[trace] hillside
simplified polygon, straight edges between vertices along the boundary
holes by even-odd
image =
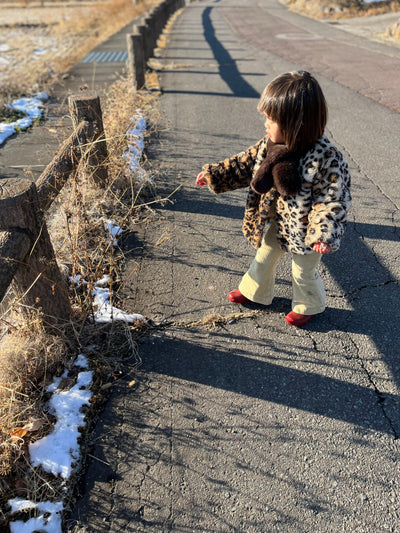
[[[282,0],[282,2],[292,10],[314,18],[331,18],[336,19],[341,18],[365,16],[372,16],[390,12],[399,12],[400,18],[400,0],[394,0],[383,1],[343,0]]]

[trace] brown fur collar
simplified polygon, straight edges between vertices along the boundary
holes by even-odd
[[[269,191],[274,184],[279,193],[283,196],[293,196],[299,192],[301,185],[301,180],[298,171],[299,160],[301,156],[299,152],[289,151],[284,144],[277,144],[268,139],[267,144],[267,154],[250,183],[252,189],[259,194],[263,194]]]

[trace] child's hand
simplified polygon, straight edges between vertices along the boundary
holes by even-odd
[[[204,177],[204,175],[202,171],[197,177],[196,181],[196,185],[200,186],[204,186],[207,185],[207,181]]]
[[[325,243],[324,243],[318,242],[320,243],[315,243],[313,246],[313,250],[318,253],[322,254],[326,254],[332,252],[332,250],[331,246]]]

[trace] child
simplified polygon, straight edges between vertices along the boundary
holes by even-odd
[[[215,194],[250,186],[248,194],[243,226],[244,235],[257,250],[256,256],[249,269],[242,279],[238,289],[227,294],[230,301],[236,303],[251,301],[267,305],[272,303],[276,268],[279,260],[286,251],[291,253],[293,294],[292,310],[285,318],[290,325],[303,326],[313,315],[324,312],[326,301],[325,291],[317,269],[323,254],[334,252],[339,248],[346,224],[347,212],[351,204],[350,188],[350,176],[347,164],[342,155],[324,134],[327,117],[327,108],[325,99],[319,84],[311,74],[305,71],[283,73],[268,84],[259,100],[258,111],[265,115],[267,135],[254,146],[230,158],[216,164],[206,164],[195,181],[198,186],[208,185]]]

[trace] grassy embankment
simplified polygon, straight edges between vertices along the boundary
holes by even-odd
[[[394,13],[399,12],[399,21],[392,24],[387,28],[384,36],[390,39],[400,40],[400,0],[386,0],[378,2],[365,3],[361,0],[284,0],[284,3],[292,10],[313,18],[337,20],[345,18],[355,17],[374,16],[390,12]]]
[[[98,44],[127,24],[126,23],[160,2],[160,0],[143,0],[136,5],[130,0],[92,0],[88,2],[72,2],[68,0],[60,0],[52,2],[45,1],[43,8],[40,2],[26,1],[3,2],[0,0],[1,15],[0,20],[0,43],[1,47],[0,76],[0,113],[4,113],[3,103],[20,96],[44,90]],[[6,7],[13,4],[12,8]]]
[[[90,289],[104,274],[108,274],[113,282],[120,278],[119,272],[124,259],[121,251],[111,246],[104,225],[105,220],[111,219],[128,231],[144,210],[151,215],[151,209],[140,203],[144,186],[130,170],[123,155],[127,147],[126,134],[139,108],[148,120],[147,134],[156,127],[157,110],[155,94],[144,91],[135,92],[131,78],[121,78],[110,89],[102,104],[104,124],[109,154],[108,167],[108,182],[101,187],[95,184],[88,172],[81,168],[72,176],[57,201],[57,205],[47,217],[47,222],[59,265],[64,265],[65,276],[80,272],[88,283],[86,290],[69,289],[74,316],[56,331],[50,332],[44,328],[40,310],[32,310],[29,324],[20,320],[19,302],[11,298],[0,318],[0,503],[0,530],[6,519],[3,506],[8,499],[17,495],[35,501],[60,498],[63,494],[62,481],[54,478],[39,468],[30,469],[28,444],[50,432],[55,418],[45,411],[46,388],[53,376],[65,368],[70,368],[74,357],[90,345],[98,347],[89,355],[92,368],[96,370],[93,403],[100,401],[112,380],[118,375],[122,361],[136,356],[135,327],[124,325],[93,325],[89,319],[92,310]],[[52,50],[44,51],[38,62],[24,61],[24,57],[31,55],[35,43],[29,40],[12,43],[20,48],[15,56],[14,68],[1,78],[1,93],[5,99],[45,89],[92,48],[142,12],[157,4],[158,0],[145,0],[137,6],[132,6],[132,0],[107,0],[102,2],[92,2],[92,7],[78,8],[74,17],[62,17],[60,21],[45,28],[53,43]],[[72,386],[74,379],[73,372],[64,386]]]

